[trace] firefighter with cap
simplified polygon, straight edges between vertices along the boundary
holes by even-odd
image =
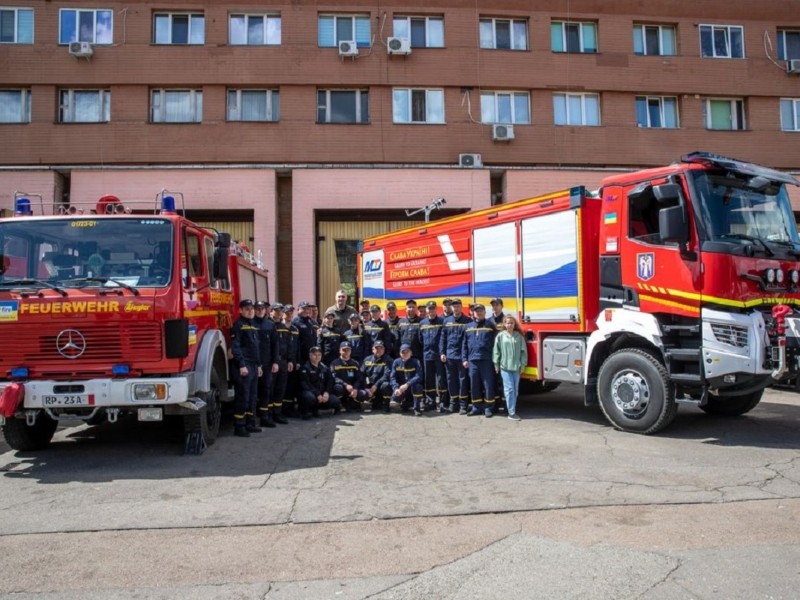
[[[323,319],[323,323],[317,335],[317,346],[321,347],[322,355],[322,362],[327,365],[339,356],[339,345],[344,338],[343,334],[336,330],[333,325],[335,317],[335,311],[327,311]]]
[[[422,362],[423,357],[422,346],[419,335],[421,319],[418,312],[417,303],[413,298],[406,301],[406,316],[400,319],[398,325],[398,335],[400,344],[407,344],[411,347],[413,357]]]
[[[504,331],[504,326],[503,322],[505,318],[503,299],[496,297],[490,300],[492,313],[487,319],[487,323],[491,326],[495,327],[498,333]],[[495,374],[495,412],[505,409],[505,399],[503,395],[504,387],[499,373]]]
[[[399,357],[393,361],[391,371],[391,384],[393,391],[393,397],[395,401],[400,402],[402,411],[405,412],[412,408],[415,416],[422,416],[423,406],[423,389],[422,385],[423,377],[422,368],[420,362],[412,356],[412,350],[410,344],[401,344]]]
[[[316,334],[313,321],[310,316],[311,303],[302,300],[298,305],[298,313],[291,322],[298,331],[298,351],[297,349],[298,362],[307,360],[310,348],[316,344]]]
[[[344,333],[350,325],[348,320],[350,315],[356,313],[355,308],[347,304],[348,293],[344,290],[340,289],[336,292],[335,299],[335,304],[327,308],[325,312],[333,311],[335,316],[333,327],[337,332]]]
[[[309,350],[308,360],[299,368],[298,377],[300,390],[298,396],[300,406],[301,418],[305,420],[319,416],[319,409],[331,409],[335,410],[340,407],[340,401],[333,393],[333,380],[330,369],[322,362],[322,349],[318,346],[312,346]]]
[[[438,397],[438,412],[448,412],[450,408],[449,398],[447,394],[445,367],[441,361],[439,348],[442,331],[442,318],[437,315],[437,306],[435,301],[429,301],[426,305],[426,317],[421,320],[419,328],[419,339],[422,346],[424,379],[424,393],[429,402]]]
[[[369,313],[370,319],[364,322],[363,328],[365,333],[369,338],[367,348],[371,348],[377,340],[388,346],[392,342],[392,338],[390,332],[388,324],[381,319],[381,310],[379,305],[371,305]]]
[[[389,328],[390,333],[392,337],[390,343],[387,343],[387,351],[393,359],[399,356],[400,339],[399,338],[399,325],[400,317],[398,316],[396,303],[392,301],[387,303],[386,308],[387,315],[385,321]]]
[[[282,405],[286,387],[288,374],[293,368],[293,364],[290,359],[292,350],[292,335],[283,318],[284,305],[276,303],[271,306],[271,317],[274,323],[276,337],[275,350],[272,359],[272,374],[273,378],[272,389],[272,401],[269,412],[274,422],[282,424],[289,423],[282,417]]]
[[[234,323],[231,330],[231,341],[233,357],[238,367],[237,390],[234,412],[235,425],[234,434],[241,437],[249,437],[251,433],[263,431],[256,425],[255,416],[258,393],[257,382],[262,370],[259,349],[259,329],[254,321],[255,311],[254,303],[250,299],[245,299],[240,302],[240,315]]]
[[[459,414],[466,414],[469,401],[469,382],[466,369],[463,364],[462,355],[462,346],[465,326],[472,321],[462,312],[461,299],[456,298],[451,301],[453,314],[443,319],[442,332],[440,342],[440,360],[445,366],[448,391],[453,413],[460,407]]]
[[[274,428],[276,424],[272,418],[270,409],[272,402],[272,359],[277,343],[277,336],[274,323],[268,314],[268,304],[263,301],[256,301],[255,306],[255,322],[259,328],[259,348],[263,374],[258,380],[258,416],[261,427]]]
[[[452,305],[453,300],[450,298],[445,298],[443,301],[443,312],[442,317],[443,319],[453,314],[453,310]]]
[[[289,360],[293,367],[288,371],[285,391],[282,399],[281,412],[283,417],[299,417],[300,415],[296,406],[297,378],[296,378],[299,360],[300,336],[299,328],[294,324],[295,320],[294,314],[295,310],[294,305],[288,304],[284,306],[284,322],[289,330],[291,336],[290,340]]]
[[[373,353],[365,358],[361,365],[361,369],[364,379],[366,391],[371,402],[373,411],[382,410],[386,413],[390,412],[390,403],[393,392],[390,379],[391,369],[391,361],[385,351],[385,344],[379,340],[373,343]]]
[[[351,358],[360,363],[369,351],[369,338],[364,331],[360,317],[356,314],[350,315],[350,328],[345,331],[342,341],[346,341],[350,344],[351,350]]]
[[[363,411],[362,402],[369,398],[364,386],[363,376],[359,363],[351,358],[351,347],[349,342],[343,341],[340,345],[340,357],[332,362],[330,366],[332,372],[334,384],[334,393],[345,409],[351,409],[359,412]]]
[[[493,361],[494,340],[497,333],[496,328],[490,325],[485,317],[485,307],[481,304],[476,304],[472,306],[474,320],[465,327],[462,346],[462,360],[464,368],[468,368],[472,407],[467,416],[478,415],[482,413],[487,417],[492,417],[495,398],[495,371]]]

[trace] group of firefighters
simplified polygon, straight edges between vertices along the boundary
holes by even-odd
[[[299,302],[296,315],[294,306],[241,300],[239,317],[233,326],[231,350],[236,391],[234,411],[235,435],[245,437],[264,428],[288,423],[286,417],[312,418],[318,416],[320,410],[332,409],[334,413],[365,410],[389,412],[393,400],[403,411],[419,416],[425,411],[449,412],[490,417],[503,398],[492,356],[495,336],[504,326],[503,302],[499,297],[491,300],[492,313],[488,318],[483,304],[471,304],[472,319],[463,313],[461,300],[446,298],[441,316],[435,301],[426,302],[422,316],[414,299],[406,301],[406,317],[398,317],[396,302],[387,302],[385,320],[380,306],[362,300],[360,312],[346,303],[347,294],[341,289],[336,296],[336,303],[327,309],[320,320],[318,306],[309,302]]]

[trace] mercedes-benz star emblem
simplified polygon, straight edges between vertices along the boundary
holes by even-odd
[[[86,341],[84,337],[79,331],[72,329],[67,329],[60,332],[56,339],[56,346],[59,353],[66,358],[73,359],[80,357],[86,351]]]

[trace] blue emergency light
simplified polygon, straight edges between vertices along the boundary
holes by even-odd
[[[15,214],[19,216],[32,216],[31,201],[27,198],[21,197],[15,199]]]
[[[162,196],[162,204],[161,208],[162,212],[175,212],[175,198],[172,196]]]
[[[11,377],[15,379],[26,379],[29,375],[29,369],[26,367],[15,367],[17,368],[12,368],[11,373]]]
[[[130,367],[127,365],[112,365],[112,375],[117,376],[128,375],[130,371]]]

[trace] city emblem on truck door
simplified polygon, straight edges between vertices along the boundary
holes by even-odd
[[[640,279],[645,281],[649,280],[654,276],[655,264],[655,258],[654,253],[642,253],[637,255],[637,274]]]

